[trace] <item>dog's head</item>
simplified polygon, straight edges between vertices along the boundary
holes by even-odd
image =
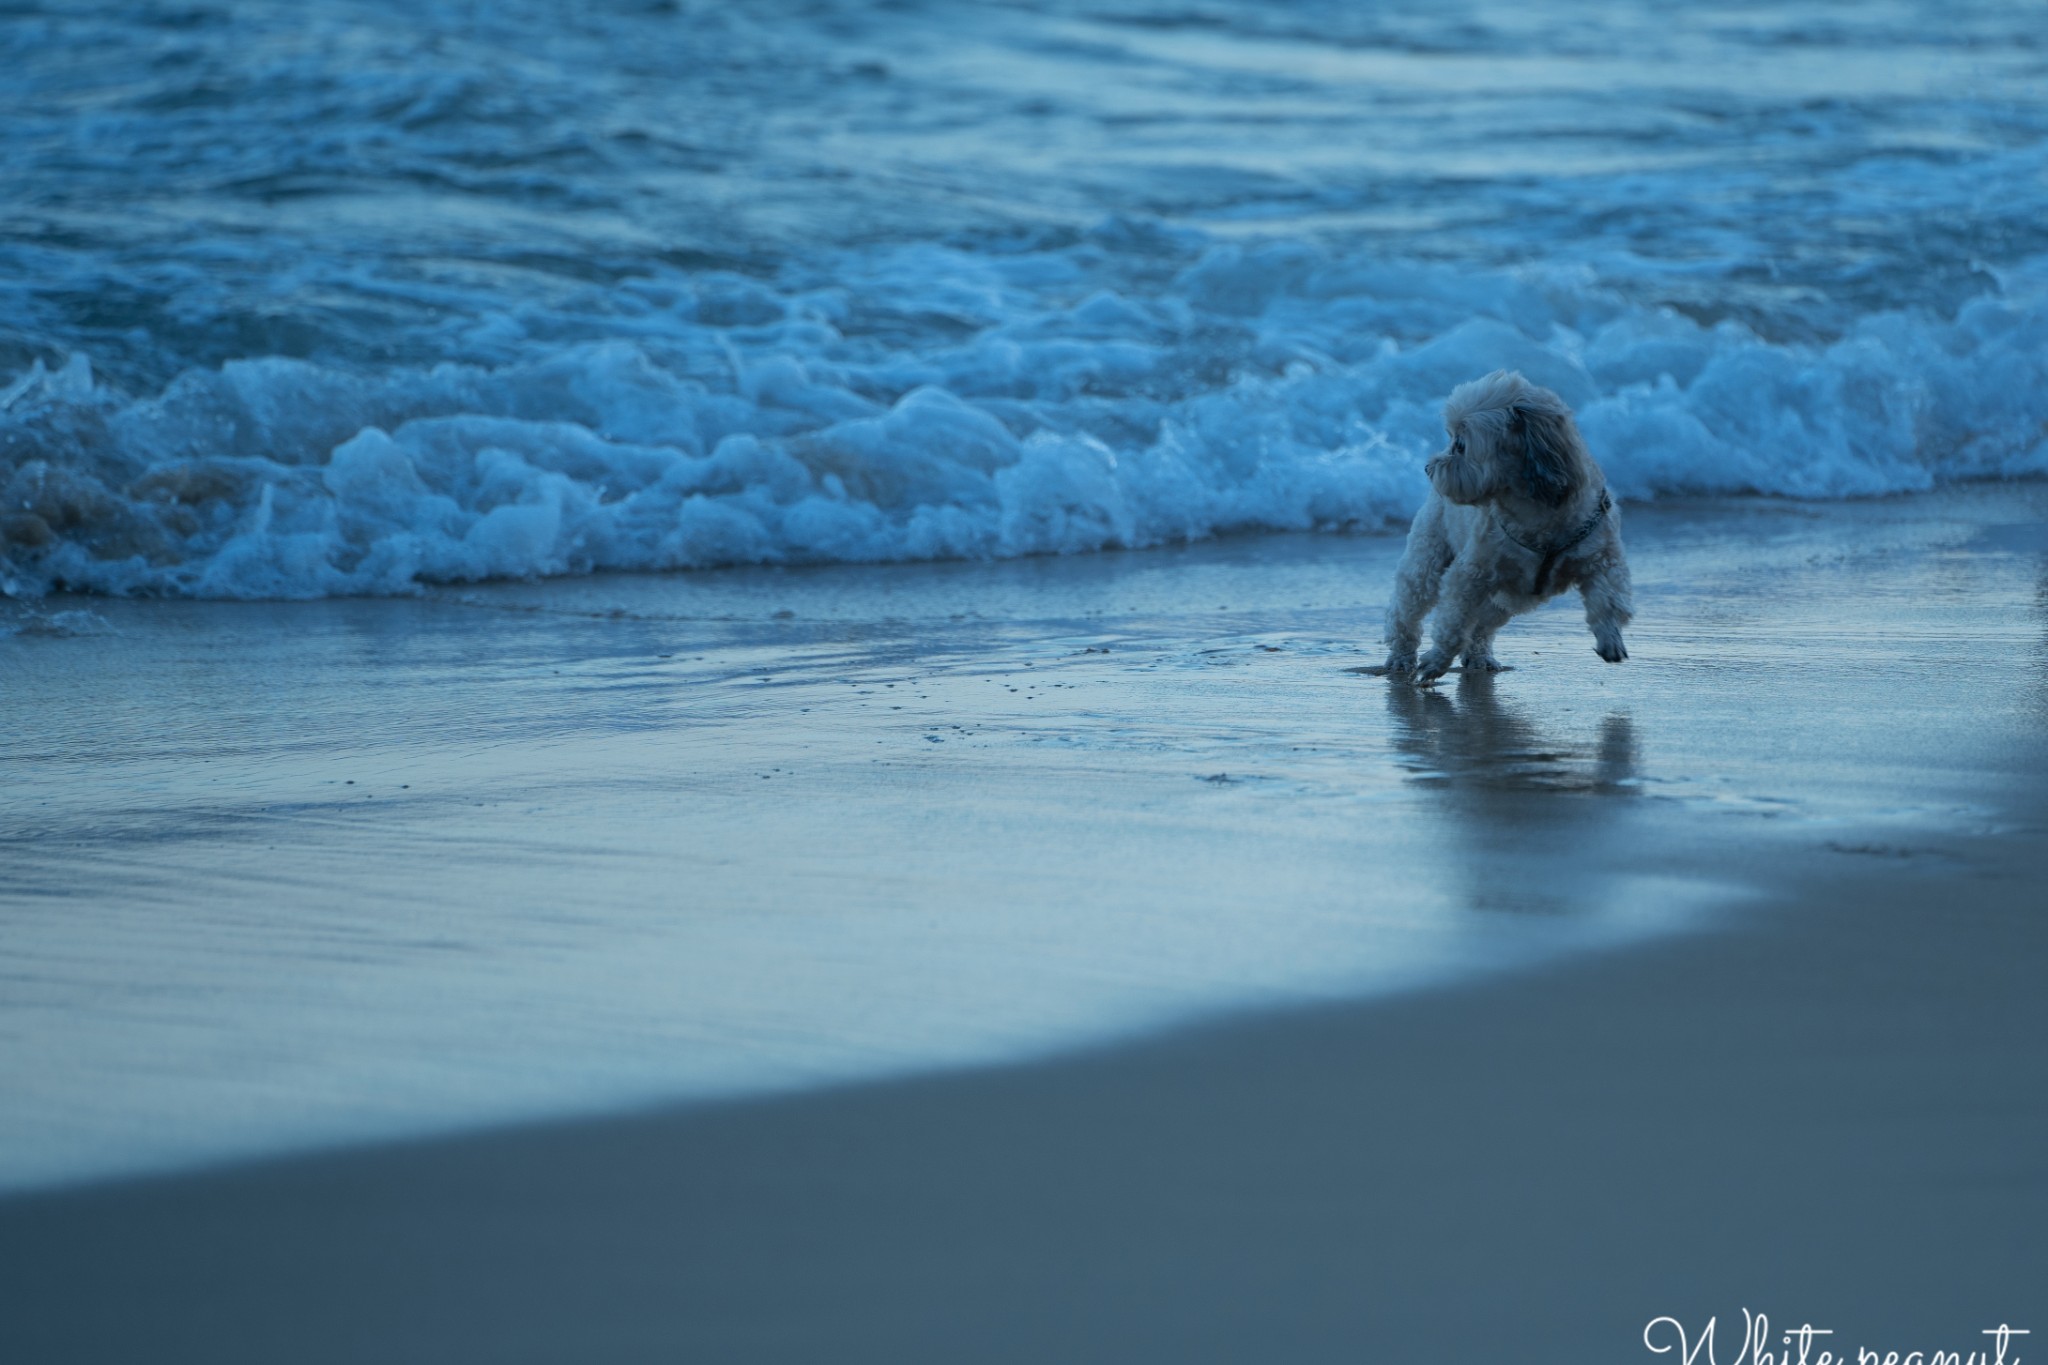
[[[1553,391],[1529,383],[1517,372],[1498,371],[1455,388],[1445,406],[1445,422],[1451,445],[1427,462],[1427,474],[1436,490],[1451,503],[1474,504],[1510,497],[1558,508],[1589,481],[1592,465],[1568,406]]]

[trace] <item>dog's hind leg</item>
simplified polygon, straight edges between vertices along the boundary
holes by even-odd
[[[1493,585],[1491,573],[1464,560],[1453,563],[1443,582],[1443,601],[1431,625],[1431,647],[1417,659],[1412,675],[1417,682],[1430,682],[1443,675],[1474,641],[1478,626],[1491,619],[1489,613],[1498,609],[1492,598]]]
[[[1511,613],[1496,601],[1490,599],[1479,609],[1463,651],[1463,665],[1467,672],[1491,672],[1504,671],[1507,666],[1500,663],[1492,652],[1492,642],[1497,632],[1511,617]]]
[[[1438,599],[1444,571],[1454,556],[1443,525],[1441,504],[1433,499],[1426,503],[1414,522],[1395,579],[1394,597],[1388,608],[1384,640],[1389,648],[1385,669],[1389,674],[1405,674],[1413,668],[1421,638],[1423,622]]]
[[[1632,618],[1632,592],[1630,576],[1625,560],[1610,557],[1579,583],[1587,622],[1594,636],[1596,652],[1606,662],[1619,663],[1629,658],[1621,630]]]

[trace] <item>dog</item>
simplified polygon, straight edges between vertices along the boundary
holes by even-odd
[[[1567,405],[1557,394],[1504,369],[1457,387],[1448,397],[1444,417],[1450,444],[1425,465],[1433,490],[1412,522],[1387,618],[1385,640],[1390,652],[1381,673],[1425,684],[1438,680],[1460,657],[1467,672],[1495,672],[1505,667],[1493,656],[1493,638],[1504,623],[1576,585],[1580,592],[1597,654],[1612,664],[1628,659],[1622,631],[1633,615],[1631,582],[1616,509]],[[1423,622],[1435,606],[1428,651],[1419,652]]]

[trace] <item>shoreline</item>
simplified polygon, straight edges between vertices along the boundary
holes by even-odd
[[[1223,1016],[1414,990],[1681,930],[1741,887],[1751,844],[1877,846],[1974,828],[2037,781],[2044,487],[2031,485],[1869,506],[1701,505],[1632,521],[1645,614],[1628,666],[1594,661],[1569,603],[1515,622],[1502,646],[1517,671],[1420,691],[1354,675],[1399,543],[1286,538],[1078,560],[506,584],[451,600],[298,604],[108,603],[102,633],[0,640],[0,754],[14,778],[1,793],[0,915],[16,983],[0,1001],[0,1189],[21,1189],[685,1101],[715,1102],[1050,1055]]]

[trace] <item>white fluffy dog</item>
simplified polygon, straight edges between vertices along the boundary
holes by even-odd
[[[1442,676],[1461,657],[1468,672],[1501,670],[1491,650],[1495,633],[1510,619],[1577,585],[1600,658],[1616,664],[1628,658],[1621,629],[1632,617],[1631,588],[1616,511],[1599,468],[1587,451],[1568,407],[1556,394],[1506,370],[1456,387],[1446,403],[1445,422],[1451,445],[1426,464],[1433,491],[1412,523],[1388,615],[1385,640],[1390,650],[1383,672],[1426,684]],[[1422,623],[1435,605],[1429,650],[1419,653]]]

